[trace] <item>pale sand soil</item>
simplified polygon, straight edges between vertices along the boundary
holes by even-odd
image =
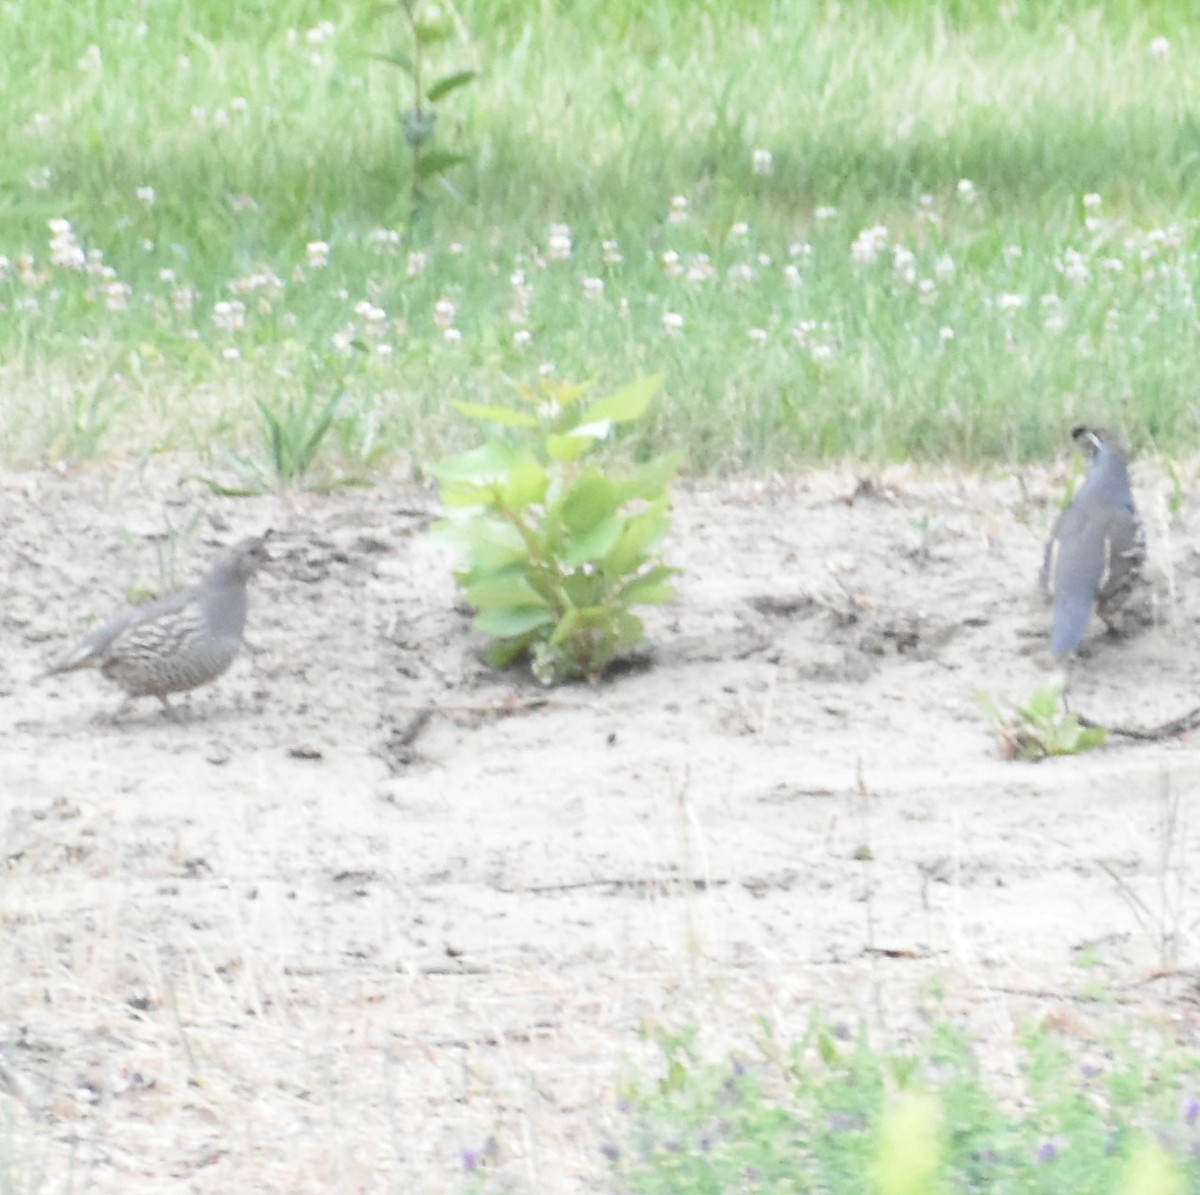
[[[650,663],[599,686],[543,690],[485,667],[442,551],[422,536],[436,510],[432,494],[391,489],[277,499],[216,499],[166,464],[108,475],[11,474],[0,477],[3,652],[0,656],[0,1187],[17,1191],[438,1192],[463,1189],[462,1150],[500,1144],[488,1189],[546,1193],[612,1190],[600,1144],[622,1133],[617,1083],[653,1058],[641,1026],[702,1024],[708,1048],[749,1040],[761,1014],[794,1040],[816,1006],[896,1040],[918,1032],[930,1008],[969,1021],[998,1077],[1011,1072],[1019,1027],[1049,1015],[1083,1040],[1148,1019],[1191,1047],[1196,1027],[1198,751],[1188,738],[1030,765],[1002,761],[974,691],[1025,700],[1047,679],[1046,616],[1034,583],[1063,473],[964,477],[891,470],[857,498],[852,471],[682,489],[669,556],[686,569],[675,606],[652,614]],[[92,673],[28,682],[133,585],[154,586],[164,529],[179,529],[178,580],[203,570],[216,547],[272,524],[278,564],[255,584],[248,651],[222,681],[184,701],[179,722],[146,701],[114,725],[120,695]],[[1075,706],[1095,718],[1146,726],[1198,705],[1200,590],[1194,502],[1169,522],[1167,475],[1148,462],[1134,472],[1155,559],[1153,626],[1122,642],[1098,636],[1074,678]],[[419,709],[441,710],[405,745]]]

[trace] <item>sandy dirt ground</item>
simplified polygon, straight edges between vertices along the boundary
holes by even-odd
[[[974,694],[1025,700],[1048,679],[1047,612],[1035,593],[1041,551],[1067,471],[1059,470],[970,477],[893,469],[681,488],[669,558],[686,569],[675,605],[651,614],[648,657],[605,684],[547,690],[486,668],[443,550],[423,535],[437,512],[433,494],[402,488],[250,499],[213,498],[177,462],[80,475],[0,475],[0,588],[0,1186],[22,1192],[450,1192],[464,1189],[464,1153],[495,1143],[482,1190],[545,1193],[613,1190],[601,1145],[622,1133],[617,1084],[653,1058],[642,1027],[698,1024],[712,1048],[750,1038],[760,1015],[797,1038],[815,1006],[903,1041],[930,1011],[967,1020],[999,1073],[1009,1069],[1019,1028],[1045,1016],[1086,1040],[1147,1017],[1191,1047],[1196,1016],[1198,787],[1196,736],[1146,744],[1116,740],[1100,752],[1033,765],[1004,761]],[[220,546],[273,525],[275,566],[255,583],[246,651],[223,680],[183,701],[176,721],[148,700],[114,723],[121,696],[94,674],[30,679],[130,592],[196,576]],[[1145,727],[1198,706],[1200,589],[1194,501],[1168,519],[1172,480],[1147,461],[1134,470],[1155,567],[1145,604],[1152,623],[1123,641],[1096,634],[1073,679],[1074,706],[1095,719]]]

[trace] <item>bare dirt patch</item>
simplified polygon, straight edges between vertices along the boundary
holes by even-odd
[[[217,500],[160,467],[103,477],[13,473],[0,479],[5,652],[0,660],[0,1162],[26,1190],[153,1191],[454,1191],[462,1188],[464,1151],[497,1141],[493,1186],[539,1193],[606,1189],[600,1142],[620,1129],[614,1085],[644,1053],[642,1024],[700,1022],[712,1042],[746,1037],[759,1014],[797,1035],[814,1005],[902,1036],[916,1027],[934,989],[946,1014],[967,1016],[1002,1071],[1021,1020],[1052,1013],[1087,1037],[1102,1024],[1151,1015],[1190,1042],[1196,1005],[1195,796],[1200,760],[1188,740],[1129,745],[1034,766],[1003,762],[973,694],[1025,699],[1047,679],[1047,617],[1034,583],[1062,476],[929,477],[897,468],[864,485],[849,471],[769,484],[742,482],[681,491],[671,558],[686,569],[677,604],[651,617],[651,652],[606,685],[549,690],[486,669],[442,551],[422,537],[436,509],[429,493],[388,489],[329,496]],[[135,583],[152,584],[166,527],[181,529],[180,580],[202,571],[216,546],[273,525],[277,566],[256,582],[246,656],[172,722],[148,701],[114,725],[119,694],[91,675],[28,680]],[[1099,720],[1149,726],[1197,705],[1199,559],[1187,536],[1195,507],[1169,522],[1167,478],[1147,465],[1134,474],[1156,566],[1150,627],[1125,642],[1096,636],[1074,679],[1075,707]]]

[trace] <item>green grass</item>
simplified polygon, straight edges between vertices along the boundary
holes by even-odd
[[[917,1192],[1127,1195],[1200,1190],[1200,1106],[1195,1058],[1184,1059],[1170,1041],[1116,1042],[1086,1049],[1044,1027],[1025,1035],[1018,1074],[1005,1077],[1001,1095],[964,1030],[942,1022],[915,1049],[893,1054],[873,1049],[865,1036],[835,1031],[817,1019],[804,1040],[788,1049],[765,1030],[757,1057],[716,1065],[700,1061],[693,1034],[661,1035],[663,1062],[659,1078],[638,1077],[622,1097],[619,1133],[600,1146],[611,1165],[614,1188],[635,1195],[718,1195],[723,1192],[824,1192],[828,1195]]]
[[[639,449],[683,448],[693,472],[782,467],[829,457],[1022,460],[1061,449],[1064,429],[1080,415],[1125,427],[1134,443],[1177,452],[1194,444],[1199,423],[1188,344],[1193,334],[1200,45],[1188,4],[769,1],[465,1],[447,9],[456,35],[431,52],[433,74],[478,67],[481,77],[441,105],[437,146],[466,156],[410,228],[408,158],[399,119],[409,100],[404,73],[370,54],[404,45],[404,21],[369,5],[162,0],[152,5],[54,0],[0,7],[0,92],[10,132],[0,179],[0,457],[17,462],[70,461],[161,450],[196,451],[213,462],[246,454],[260,437],[261,411],[303,406],[339,357],[346,392],[311,468],[326,481],[421,463],[470,440],[450,401],[500,398],[544,369],[610,386],[662,368],[667,400]],[[69,220],[73,240],[53,251],[48,220]],[[553,224],[569,227],[569,259],[554,258]],[[755,150],[770,152],[771,173],[755,171]],[[71,246],[98,256],[73,269]],[[874,252],[859,234],[881,226]]]

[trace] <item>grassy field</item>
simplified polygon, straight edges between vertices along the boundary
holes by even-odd
[[[441,100],[432,148],[463,160],[429,182],[414,214],[411,158],[401,118],[414,103],[408,73],[377,55],[413,49],[404,13],[348,3],[70,2],[0,7],[0,89],[10,129],[0,201],[0,455],[12,462],[56,462],[171,449],[198,451],[218,469],[232,453],[254,462],[274,419],[302,438],[333,407],[316,465],[326,479],[407,469],[469,438],[449,400],[490,400],[541,374],[613,384],[665,369],[667,400],[639,447],[683,446],[693,473],[793,467],[821,457],[1019,460],[1060,450],[1066,425],[1083,415],[1123,425],[1135,443],[1177,453],[1194,444],[1198,421],[1187,345],[1194,333],[1197,39],[1186,4],[686,2],[463,3],[421,11],[442,24],[422,63],[426,82],[469,68],[480,75]]]

